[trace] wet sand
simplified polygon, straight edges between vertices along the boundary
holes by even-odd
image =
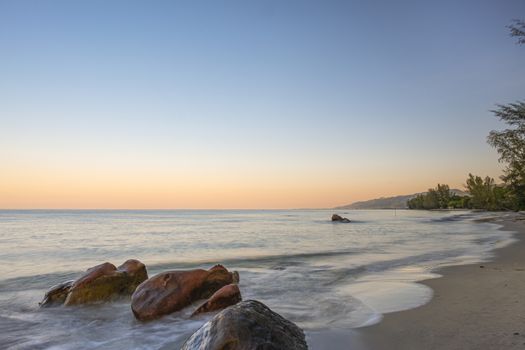
[[[387,314],[379,324],[356,330],[351,344],[347,344],[347,349],[396,350],[423,350],[442,349],[453,350],[486,349],[490,350],[525,349],[525,219],[525,215],[513,214],[503,214],[493,222],[504,225],[502,229],[516,231],[517,242],[495,251],[495,257],[491,262],[469,265],[447,267],[436,272],[444,277],[421,282],[434,290],[434,296],[428,304],[414,309]]]

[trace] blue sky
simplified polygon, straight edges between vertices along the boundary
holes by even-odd
[[[420,191],[443,181],[459,187],[469,172],[498,177],[500,170],[495,153],[484,141],[489,130],[502,127],[489,111],[497,103],[508,103],[522,98],[525,91],[525,48],[515,44],[506,27],[513,18],[525,18],[525,1],[84,1],[0,1],[0,160],[5,168],[0,207],[119,207],[123,201],[137,207],[208,207],[221,206],[200,192],[226,187],[235,197],[224,197],[225,207],[265,207],[330,206],[381,195]],[[131,179],[128,186],[105,198],[104,192],[123,177]],[[161,198],[159,185],[171,177],[170,198]],[[98,185],[89,189],[98,195],[88,198],[80,189],[93,178]],[[189,204],[181,192],[199,198]],[[126,198],[136,188],[143,189]]]

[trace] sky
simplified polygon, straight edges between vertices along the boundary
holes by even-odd
[[[525,47],[517,45],[506,27],[515,18],[525,19],[525,0],[364,1],[272,1],[140,1],[0,0],[0,208],[106,208],[110,209],[307,208],[332,207],[370,198],[419,192],[442,182],[461,189],[469,172],[498,178],[502,168],[495,151],[485,142],[488,131],[505,127],[489,112],[498,103],[510,103],[525,97]]]

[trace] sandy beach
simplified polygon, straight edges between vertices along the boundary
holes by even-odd
[[[512,349],[525,349],[525,263],[525,216],[514,214],[505,214],[493,221],[502,225],[504,230],[515,231],[516,242],[510,245],[495,251],[495,256],[491,262],[469,265],[449,267],[436,271],[444,277],[420,282],[433,289],[434,295],[430,303],[415,309],[387,314],[382,321],[378,324],[358,330],[358,348],[379,350],[383,349],[424,350],[439,349],[487,349],[491,350]]]

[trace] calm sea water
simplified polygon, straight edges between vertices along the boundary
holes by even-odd
[[[350,224],[330,223],[331,210],[294,210],[290,211],[0,211],[0,348],[27,349],[177,349],[208,317],[189,320],[187,310],[144,324],[134,320],[128,302],[123,301],[110,304],[80,307],[39,309],[38,304],[48,288],[55,284],[78,276],[89,267],[107,261],[118,265],[132,257],[146,263],[150,276],[169,269],[208,268],[217,263],[240,272],[241,280],[240,286],[244,299],[258,299],[305,329],[309,340],[327,331],[352,329],[379,321],[383,313],[415,307],[429,301],[433,292],[425,286],[412,282],[433,277],[432,269],[445,265],[467,263],[489,259],[492,249],[511,242],[511,233],[497,230],[496,224],[472,222],[481,215],[467,212],[381,211],[356,211],[340,212],[356,222]]]

